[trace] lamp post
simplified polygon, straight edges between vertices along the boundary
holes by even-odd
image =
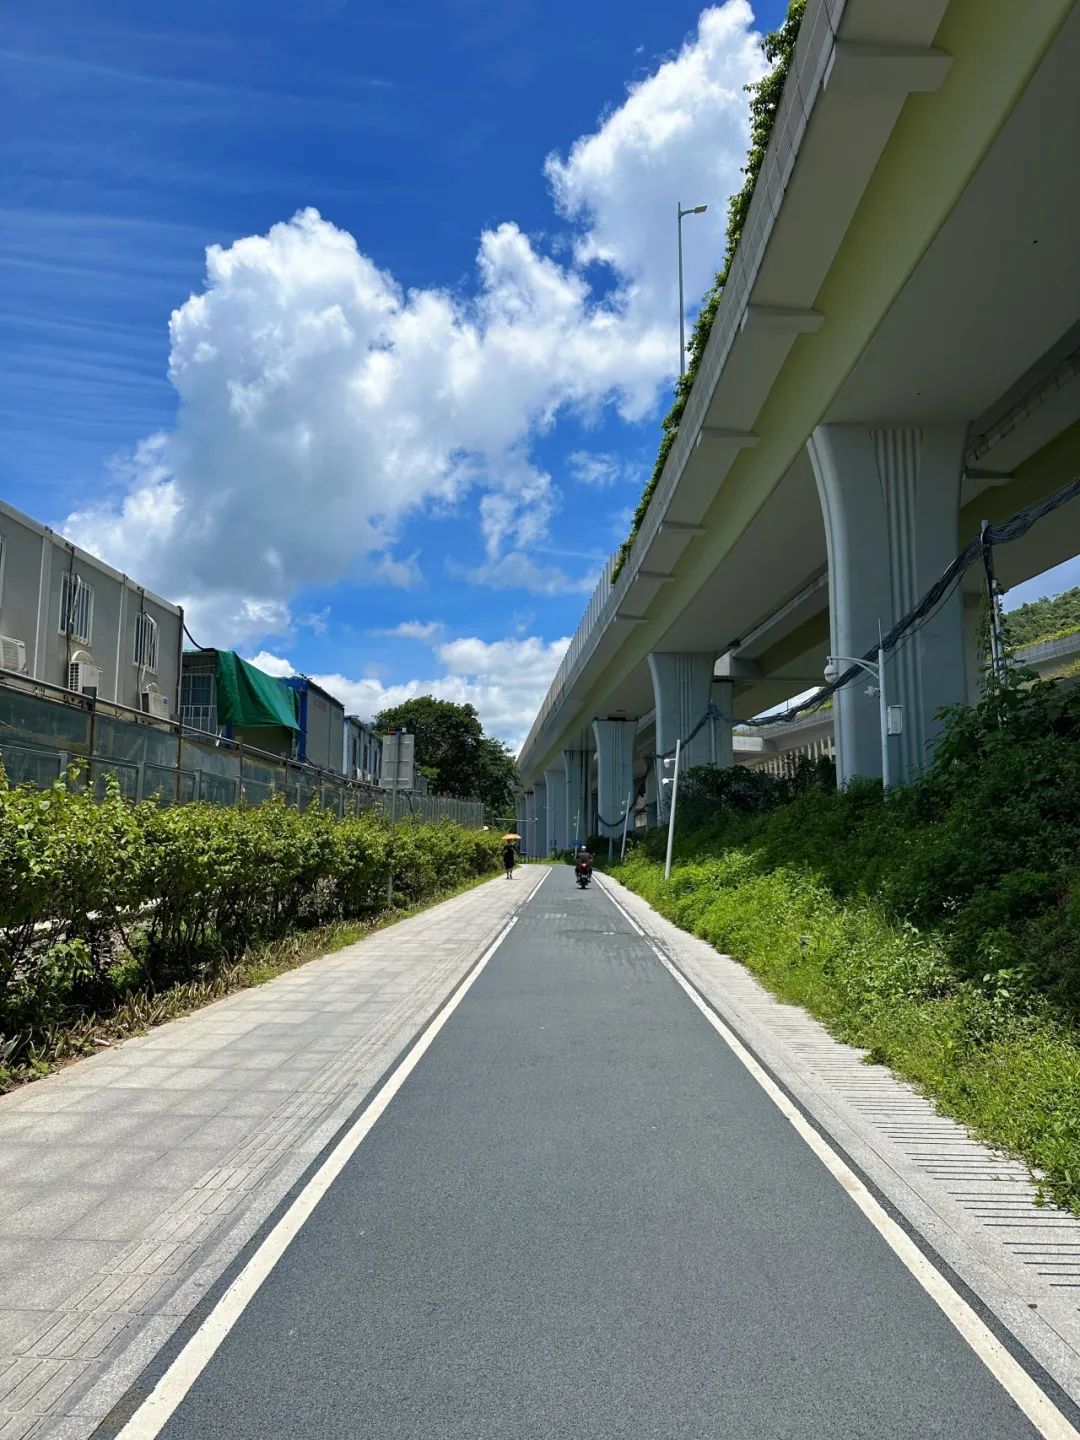
[[[680,377],[684,375],[686,367],[685,322],[683,267],[682,223],[684,216],[705,213],[708,208],[707,204],[684,208],[677,201],[678,265],[679,312],[680,348]]]
[[[662,777],[661,785],[671,785],[671,791],[665,864],[665,881],[670,878],[672,862],[676,803],[681,753],[681,738],[676,741],[674,756],[663,759],[662,763],[665,769],[673,765],[673,774],[669,777]]]
[[[847,666],[854,665],[860,668],[875,682],[875,686],[870,687],[868,693],[873,694],[875,687],[879,703],[879,716],[883,789],[887,791],[891,785],[890,760],[888,740],[891,733],[901,733],[902,717],[895,727],[891,722],[890,710],[902,711],[900,706],[890,707],[887,698],[885,678],[885,651],[881,635],[881,626],[879,621],[879,642],[876,664],[859,657],[828,655],[824,678],[830,683],[839,677],[841,665]]]
[[[628,829],[633,807],[634,793],[634,789],[632,786],[627,797],[624,814],[624,820],[620,855],[620,859],[624,861],[626,848]]]

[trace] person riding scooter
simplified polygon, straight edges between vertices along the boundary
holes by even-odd
[[[583,887],[588,884],[591,878],[592,864],[592,856],[585,846],[581,844],[576,852],[575,861],[575,876],[579,884]]]

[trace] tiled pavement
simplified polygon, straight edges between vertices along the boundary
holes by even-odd
[[[545,870],[524,868],[510,885],[501,878],[259,987],[241,992],[0,1099],[0,1440],[80,1440],[94,1429],[388,1066],[542,878]]]

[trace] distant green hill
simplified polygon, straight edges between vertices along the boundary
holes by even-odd
[[[1004,616],[1007,641],[1012,646],[1026,646],[1060,636],[1080,632],[1080,586],[1051,597],[1044,597],[1021,606]]]

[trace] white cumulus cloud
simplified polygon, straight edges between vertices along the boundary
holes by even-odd
[[[290,661],[264,650],[248,658],[248,662],[265,673],[276,678],[286,678],[298,673]]]
[[[651,75],[629,87],[626,101],[593,133],[576,140],[567,157],[549,156],[546,169],[560,213],[585,225],[575,248],[579,263],[601,260],[619,272],[628,309],[641,316],[670,317],[667,334],[677,335],[676,210],[707,203],[708,212],[684,220],[686,295],[690,304],[706,290],[724,252],[728,197],[739,186],[748,143],[747,98],[744,87],[760,78],[767,70],[748,0],[731,0],[702,12],[696,33]],[[669,360],[677,367],[677,340]]]
[[[567,458],[569,476],[574,483],[603,488],[613,485],[623,476],[623,466],[616,456],[604,453],[593,453],[582,451],[574,451]]]
[[[205,283],[171,315],[169,377],[179,399],[175,428],[145,440],[118,472],[120,498],[70,515],[65,528],[77,541],[184,604],[201,642],[245,645],[295,633],[291,604],[303,588],[348,579],[412,587],[422,580],[423,555],[397,553],[406,519],[421,510],[442,514],[476,503],[484,557],[460,559],[476,583],[554,593],[589,585],[538,565],[528,550],[543,538],[560,501],[552,476],[532,459],[532,445],[570,410],[588,419],[608,405],[629,421],[647,417],[676,369],[673,218],[675,201],[711,203],[687,234],[687,294],[700,295],[720,260],[726,196],[737,186],[747,138],[745,83],[762,73],[762,60],[748,0],[728,0],[703,12],[696,32],[563,157],[549,156],[545,173],[565,229],[547,253],[511,221],[481,233],[472,283],[461,291],[404,288],[365,254],[361,242],[310,207],[256,235],[207,249]]]
[[[478,585],[497,590],[521,589],[537,595],[590,594],[595,587],[598,575],[591,574],[569,577],[559,566],[542,565],[521,551],[513,551],[499,558],[471,568],[448,565],[449,572],[464,575]]]
[[[382,636],[405,638],[425,642],[432,642],[442,634],[445,627],[442,622],[436,621],[421,622],[416,620],[400,622],[397,626],[387,629],[377,630],[372,633]]]
[[[380,710],[423,694],[474,705],[487,732],[519,749],[570,640],[566,637],[547,643],[535,637],[511,638],[491,642],[469,637],[451,640],[433,647],[433,676],[387,685],[378,677],[366,676],[355,678],[338,673],[311,675],[314,681],[343,702],[347,712],[369,719]],[[291,660],[264,651],[252,657],[252,663],[270,674],[284,676],[296,673]]]

